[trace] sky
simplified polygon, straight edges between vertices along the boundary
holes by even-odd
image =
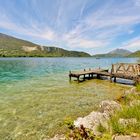
[[[0,32],[6,34],[10,35],[42,45],[47,46],[54,46],[59,47],[70,50],[84,51],[92,54],[105,53],[113,50],[117,48],[121,48],[126,49],[133,51],[140,50],[140,0],[0,0]]]

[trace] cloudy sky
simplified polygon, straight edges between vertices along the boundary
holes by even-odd
[[[89,52],[90,54],[103,53],[110,51],[117,48],[121,48],[128,49],[132,51],[140,50],[140,0],[0,0],[0,32],[37,43],[41,45],[48,45],[61,47],[65,49],[83,51]]]

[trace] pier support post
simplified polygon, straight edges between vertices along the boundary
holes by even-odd
[[[85,82],[85,73],[83,79]]]
[[[89,78],[87,79],[90,79],[90,75],[89,73]]]
[[[71,81],[71,76],[69,74],[69,81]]]
[[[79,75],[77,78],[78,84],[80,81],[79,77],[80,79]]]
[[[100,79],[100,75],[98,73],[97,75],[97,79]]]
[[[110,76],[110,82],[112,82],[112,76]]]
[[[92,79],[93,77],[93,72],[91,75]]]
[[[114,82],[116,82],[116,77],[114,77]]]
[[[69,71],[69,81],[71,81],[71,71]]]

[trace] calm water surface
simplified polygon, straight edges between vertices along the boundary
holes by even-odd
[[[68,74],[69,70],[77,70],[87,68],[95,68],[99,67],[104,68],[109,68],[112,63],[123,62],[128,62],[130,63],[137,62],[137,58],[108,58],[104,59],[86,58],[0,58],[0,139],[8,139],[25,140],[30,139],[37,140],[42,139],[47,136],[51,136],[55,134],[65,130],[63,123],[67,118],[75,119],[76,117],[85,115],[92,111],[101,100],[106,99],[110,99],[114,98],[118,96],[129,87],[123,85],[111,83],[109,81],[95,80],[95,79],[78,84],[75,82],[69,83],[68,78]]]

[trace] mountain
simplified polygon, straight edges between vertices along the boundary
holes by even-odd
[[[24,40],[20,39],[4,34],[0,33],[0,57],[48,57],[67,57],[89,57],[90,55],[88,53],[75,51],[69,51],[61,48],[50,46],[41,46],[31,42]]]
[[[114,50],[109,52],[105,54],[98,54],[92,56],[94,57],[125,57],[131,54],[133,52],[128,51],[130,50],[120,49],[116,49]]]
[[[130,54],[130,55],[127,56],[130,57],[140,57],[140,50],[139,50],[135,52]]]
[[[117,55],[126,56],[132,53],[131,51],[123,49],[116,49],[112,51],[107,54],[113,54]]]

